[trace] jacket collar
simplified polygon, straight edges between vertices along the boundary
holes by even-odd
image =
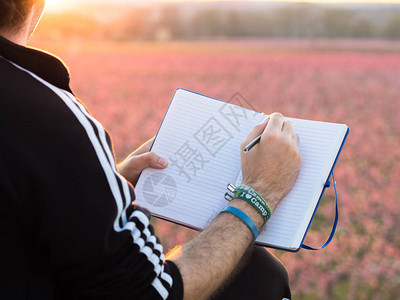
[[[16,44],[1,36],[0,37],[0,56],[32,72],[46,81],[60,88],[72,92],[69,86],[70,78],[68,70],[61,60],[48,53]]]

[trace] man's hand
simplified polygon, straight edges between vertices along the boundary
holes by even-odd
[[[168,163],[165,159],[159,156],[153,152],[149,152],[154,139],[154,137],[142,145],[128,156],[124,161],[117,165],[117,168],[121,175],[122,175],[133,185],[135,185],[138,179],[141,172],[145,169],[149,167],[157,169],[163,169],[167,167]]]
[[[242,149],[258,136],[262,134],[261,141],[246,153],[241,150],[241,161],[243,176],[243,184],[250,186],[256,190],[267,202],[273,211],[279,202],[290,190],[293,186],[298,175],[302,160],[299,151],[299,143],[298,138],[294,130],[294,126],[292,122],[284,119],[282,115],[278,113],[274,113],[263,122],[254,127],[242,144]]]

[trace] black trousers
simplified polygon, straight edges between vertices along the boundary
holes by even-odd
[[[291,295],[287,270],[279,260],[263,247],[253,246],[248,250],[246,262],[238,266],[238,270],[228,280],[211,298],[213,300],[248,300],[257,299],[274,300],[291,299]]]

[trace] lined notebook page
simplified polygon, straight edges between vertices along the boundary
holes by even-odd
[[[299,147],[303,160],[299,175],[292,190],[289,193],[280,203],[263,231],[259,236],[258,241],[271,245],[279,245],[283,248],[294,249],[298,249],[300,246],[309,224],[325,184],[330,174],[332,167],[347,131],[347,125],[303,120],[298,119],[288,118],[294,123],[296,132],[299,137]]]
[[[264,119],[265,115],[187,91],[178,89],[175,94],[155,141],[152,150],[169,161],[168,167],[164,170],[144,170],[136,186],[137,203],[149,209],[153,214],[181,224],[200,229],[208,225],[227,203],[224,197],[227,184],[236,182],[240,176],[240,144],[250,130]],[[347,129],[346,125],[291,119],[295,124],[295,129],[300,139],[300,151],[303,158],[303,162],[298,179],[290,193],[283,199],[257,240],[262,243],[286,249],[295,249],[299,247],[345,134]]]
[[[227,203],[223,196],[227,191],[227,184],[234,182],[240,170],[240,143],[255,124],[260,122],[266,117],[261,114],[236,106],[182,90],[177,90],[152,147],[152,151],[167,159],[170,165],[164,170],[154,170],[148,169],[143,171],[136,186],[137,203],[149,209],[153,214],[197,228],[204,228],[222,209]]]

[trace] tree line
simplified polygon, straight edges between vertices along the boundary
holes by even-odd
[[[53,31],[59,29],[63,35],[93,35],[116,39],[152,40],[157,39],[201,39],[225,37],[230,38],[250,37],[259,38],[375,38],[400,39],[400,8],[383,13],[379,11],[371,11],[364,13],[356,10],[334,7],[325,7],[308,4],[294,4],[271,9],[249,10],[207,8],[197,9],[188,13],[182,10],[178,4],[168,4],[160,6],[151,6],[137,7],[126,10],[118,16],[117,20],[108,20],[106,12],[104,18],[100,18],[98,13],[95,18],[89,14],[76,16],[73,12],[62,18],[58,16],[48,16],[44,21]],[[70,18],[71,22],[65,21],[65,18]]]

